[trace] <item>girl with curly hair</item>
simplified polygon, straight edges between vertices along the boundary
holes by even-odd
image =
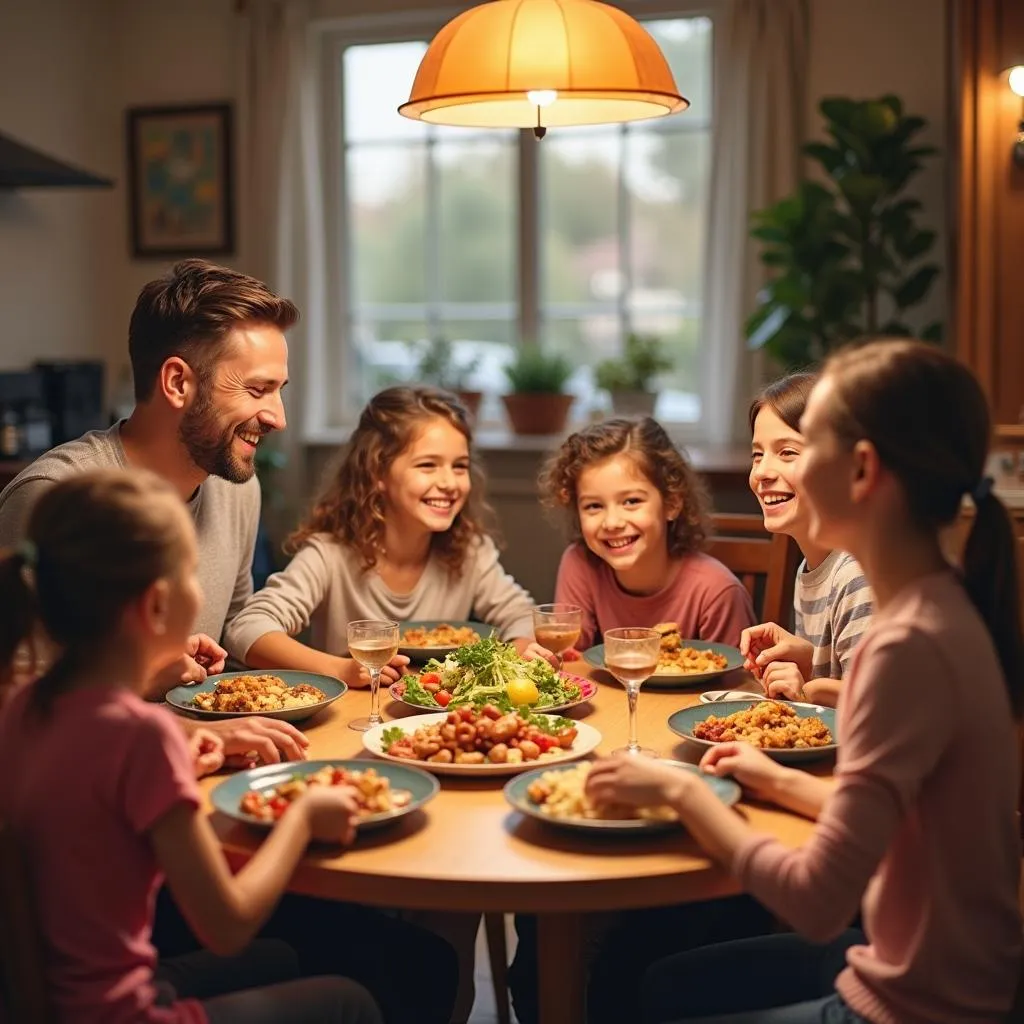
[[[482,496],[482,477],[473,456],[472,435],[465,410],[450,393],[426,386],[395,386],[379,392],[364,409],[338,469],[308,517],[288,541],[295,555],[285,570],[271,576],[265,588],[254,595],[224,633],[229,652],[253,668],[294,668],[335,676],[354,686],[367,686],[367,675],[347,653],[346,623],[359,618],[406,620],[467,620],[471,614],[489,624],[523,653],[541,651],[532,642],[532,602],[529,594],[504,571],[485,522],[490,512]],[[408,660],[399,655],[384,672],[395,681]],[[293,638],[311,626],[310,646]]]
[[[709,501],[705,485],[659,423],[649,417],[638,421],[611,418],[570,436],[544,469],[540,482],[544,503],[567,512],[576,538],[561,558],[556,585],[556,600],[580,606],[584,610],[580,643],[584,648],[598,641],[606,628],[672,621],[683,637],[738,645],[741,632],[756,621],[750,597],[740,582],[722,563],[701,551],[708,532]]]

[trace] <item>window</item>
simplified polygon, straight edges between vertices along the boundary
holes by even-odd
[[[383,385],[412,378],[417,343],[441,336],[451,341],[456,362],[473,366],[468,386],[486,392],[483,419],[500,417],[497,397],[505,388],[503,369],[517,344],[533,341],[570,356],[577,368],[570,385],[578,397],[577,417],[607,402],[594,385],[592,367],[599,360],[618,353],[629,331],[660,336],[674,361],[674,369],[664,376],[657,414],[665,420],[700,425],[701,295],[710,152],[711,22],[707,17],[678,17],[644,21],[671,64],[679,88],[693,106],[683,115],[628,125],[553,130],[538,144],[529,132],[460,129],[425,125],[398,116],[427,41],[342,41],[338,49],[341,137],[337,196],[341,211],[339,318],[343,331],[350,402],[362,402]],[[339,399],[332,416],[342,423],[356,412]]]

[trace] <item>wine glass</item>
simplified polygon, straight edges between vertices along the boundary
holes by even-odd
[[[379,707],[379,687],[382,668],[397,654],[399,642],[399,623],[389,620],[364,619],[349,622],[347,627],[349,654],[369,671],[371,707],[369,716],[353,720],[348,727],[358,731],[366,731],[383,722]]]
[[[534,635],[537,643],[556,655],[558,659],[558,669],[562,669],[562,653],[574,645],[579,640],[581,629],[582,609],[578,606],[565,603],[548,603],[535,606],[533,612]]]
[[[638,694],[641,684],[654,673],[659,659],[661,636],[654,629],[635,627],[609,629],[604,632],[604,663],[607,670],[624,686],[627,695],[629,714],[629,737],[627,745],[612,752],[657,757],[656,751],[640,746],[637,739],[637,721],[636,714]]]

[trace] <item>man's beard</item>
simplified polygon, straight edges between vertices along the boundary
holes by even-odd
[[[220,432],[214,417],[208,388],[200,388],[195,403],[185,411],[179,427],[179,438],[196,466],[211,475],[220,477],[234,483],[245,483],[255,474],[255,461],[241,459],[233,452],[233,441],[237,430],[229,427]],[[243,425],[244,431],[259,435],[265,432],[258,420],[252,420]]]

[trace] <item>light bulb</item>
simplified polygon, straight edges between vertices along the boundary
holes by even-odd
[[[1018,65],[1011,69],[1009,75],[1009,85],[1011,90],[1017,95],[1024,98],[1024,66]]]
[[[551,105],[557,99],[557,90],[544,89],[542,90],[531,90],[526,93],[527,100],[538,107],[543,108]],[[1024,76],[1024,67],[1016,70],[1020,70]],[[1022,79],[1022,85],[1024,85],[1024,79]]]

